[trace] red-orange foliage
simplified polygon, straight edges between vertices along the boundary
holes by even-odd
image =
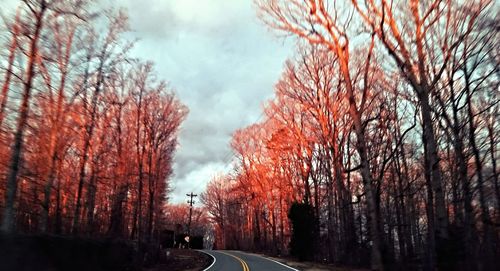
[[[2,95],[0,161],[0,209],[3,219],[3,229],[7,231],[69,233],[92,236],[109,236],[149,240],[157,236],[165,221],[164,211],[179,127],[186,116],[187,110],[165,82],[156,80],[152,63],[145,63],[131,58],[128,51],[133,45],[121,36],[127,29],[126,13],[113,11],[95,16],[94,11],[97,6],[90,1],[43,1],[26,1],[20,5],[16,20],[6,24],[11,33],[8,60],[15,56],[19,63],[9,63],[6,71],[2,69]],[[14,93],[22,87],[27,91],[23,97],[25,107]],[[24,113],[27,119],[25,124],[18,121]],[[21,165],[17,171],[13,166],[16,161]],[[35,42],[36,34],[44,37]],[[10,176],[12,182],[6,183],[6,176]],[[31,78],[24,76],[28,72]]]
[[[413,268],[477,270],[479,261],[484,269],[498,268],[493,256],[498,254],[498,225],[500,197],[498,178],[497,157],[498,121],[498,33],[491,33],[498,24],[498,6],[489,1],[352,1],[348,2],[320,0],[300,1],[276,0],[255,0],[260,18],[273,29],[298,38],[297,56],[287,62],[282,76],[275,86],[275,97],[265,106],[265,120],[234,132],[232,145],[235,154],[234,171],[225,176],[214,178],[204,196],[204,202],[212,213],[221,240],[218,244],[226,247],[285,252],[292,233],[286,215],[293,200],[311,204],[315,217],[315,259],[339,263],[371,266],[373,270]],[[239,222],[239,230],[226,227],[227,220]]]

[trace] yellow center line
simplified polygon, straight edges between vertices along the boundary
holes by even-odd
[[[220,251],[218,251],[218,252],[232,257],[236,259],[242,264],[243,270],[244,271],[250,271],[250,270],[246,262],[240,258],[234,255]]]

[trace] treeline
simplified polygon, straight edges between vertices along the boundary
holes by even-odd
[[[95,237],[112,237],[146,241],[157,237],[165,218],[164,211],[179,127],[188,111],[165,82],[158,79],[152,64],[133,58],[130,53],[133,43],[123,37],[128,29],[127,14],[117,9],[102,10],[103,2],[83,0],[21,0],[15,13],[9,13],[0,34],[2,45],[0,49],[0,85],[2,89],[0,100],[0,198],[1,228],[4,233],[51,233]]]
[[[494,270],[498,268],[500,221],[500,184],[498,179],[499,105],[500,24],[498,3],[483,0],[473,1],[333,1],[311,0],[305,1],[257,0],[256,5],[260,19],[279,33],[296,37],[298,41],[296,56],[287,61],[282,75],[275,87],[275,97],[264,106],[264,120],[238,131],[233,135],[232,146],[236,156],[234,172],[213,179],[201,198],[210,212],[216,227],[217,246],[287,254],[292,238],[292,252],[309,249],[294,249],[299,232],[292,232],[289,217],[299,226],[310,230],[310,257],[338,264],[368,266],[373,270]],[[309,209],[314,219],[307,220]]]

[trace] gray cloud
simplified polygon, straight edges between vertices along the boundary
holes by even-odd
[[[280,75],[284,61],[291,51],[291,46],[275,38],[256,18],[251,0],[184,0],[174,1],[152,0],[146,1],[126,0],[119,3],[128,8],[133,37],[141,38],[133,52],[136,56],[156,62],[160,77],[169,80],[182,101],[189,107],[190,113],[182,128],[179,140],[180,145],[176,155],[172,183],[174,190],[170,196],[172,202],[184,202],[186,193],[192,192],[201,193],[212,176],[218,172],[228,170],[227,160],[231,151],[229,145],[232,133],[237,129],[245,126],[257,120],[261,114],[262,104],[272,96],[274,84]]]

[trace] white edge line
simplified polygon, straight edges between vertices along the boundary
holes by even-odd
[[[259,254],[254,254],[254,255],[259,257],[276,263],[282,266],[291,270],[297,271],[301,271],[299,270],[294,268],[277,261],[269,258],[265,256],[257,255]],[[239,253],[243,253],[245,252],[241,252]],[[205,271],[204,269],[203,271]]]
[[[272,259],[270,259],[266,257],[261,257],[263,258],[276,263],[285,267],[291,270],[298,271],[300,270],[296,269],[284,264]]]
[[[213,259],[213,261],[211,265],[201,271],[207,271],[216,263],[216,259],[215,256],[214,256],[211,254],[205,251],[201,250],[196,250],[198,251],[208,255],[212,257]]]

